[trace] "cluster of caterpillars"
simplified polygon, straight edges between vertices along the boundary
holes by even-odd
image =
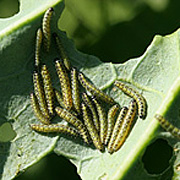
[[[57,75],[59,78],[61,93],[53,87],[51,77],[46,64],[40,65],[40,52],[42,42],[47,52],[49,52],[51,44],[51,38],[50,23],[53,12],[53,8],[49,8],[45,13],[43,20],[42,27],[37,30],[35,53],[35,70],[33,73],[34,92],[30,94],[32,107],[35,114],[42,124],[31,124],[31,128],[36,131],[45,133],[56,132],[65,133],[74,136],[79,136],[83,139],[85,143],[89,144],[92,142],[96,148],[103,152],[106,146],[110,154],[118,151],[125,141],[130,131],[132,123],[138,110],[138,116],[142,119],[144,119],[146,115],[146,102],[143,96],[132,88],[119,81],[115,81],[114,85],[121,89],[126,94],[132,98],[128,107],[121,107],[114,100],[114,99],[95,86],[86,78],[84,74],[71,65],[69,59],[57,34],[55,33],[52,34],[60,53],[60,58],[55,58],[55,67]],[[57,115],[68,123],[68,125],[58,124],[52,124],[52,118]],[[107,114],[102,104],[103,104],[109,106]],[[83,88],[83,93],[79,90]]]

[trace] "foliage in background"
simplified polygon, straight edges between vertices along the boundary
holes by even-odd
[[[123,62],[133,57],[137,57],[143,54],[155,35],[159,34],[164,35],[174,32],[179,26],[179,10],[180,2],[177,0],[169,1],[171,0],[117,0],[109,1],[105,0],[103,4],[100,0],[90,0],[84,1],[82,0],[70,1],[65,1],[66,7],[59,22],[60,28],[66,31],[68,36],[74,40],[78,49],[86,53],[95,55],[103,61],[118,62]],[[83,7],[87,7],[85,11]]]
[[[85,46],[89,46],[95,43],[106,33],[108,29],[119,23],[127,22],[132,20],[139,14],[147,7],[148,7],[156,12],[160,12],[166,8],[168,4],[169,0],[150,0],[146,1],[142,0],[114,0],[110,1],[106,0],[102,2],[101,0],[89,0],[85,1],[81,0],[70,0],[65,2],[66,6],[61,18],[59,21],[59,25],[61,29],[66,31],[69,37],[73,37],[77,46],[81,47],[85,45]]]

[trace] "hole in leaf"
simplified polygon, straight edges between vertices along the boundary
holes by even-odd
[[[10,17],[19,12],[19,6],[20,4],[18,0],[1,0],[0,3],[0,18],[5,18]]]
[[[38,179],[49,180],[53,179],[62,180],[80,180],[80,177],[77,175],[75,166],[70,163],[65,157],[61,156],[57,156],[57,155],[53,153],[51,154],[50,154],[44,158],[36,164],[28,169],[27,171],[15,179],[18,180],[40,180]]]
[[[173,148],[169,145],[167,141],[163,139],[157,139],[157,140],[147,147],[147,148],[142,158],[142,161],[144,165],[144,167],[149,174],[160,174],[164,171],[169,167],[169,160],[171,159],[173,152]]]
[[[12,140],[16,137],[16,133],[13,129],[11,124],[7,122],[3,124],[0,126],[0,142],[7,142]]]

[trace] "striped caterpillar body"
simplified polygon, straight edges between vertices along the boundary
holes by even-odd
[[[54,89],[54,93],[58,102],[61,107],[65,108],[65,107],[62,96],[61,95],[59,91],[58,90]]]
[[[174,136],[180,139],[180,129],[174,126],[162,116],[158,114],[156,114],[155,117],[159,122],[164,129],[169,132]]]
[[[106,115],[104,110],[99,103],[94,97],[93,99],[92,99],[96,106],[99,118],[100,126],[100,138],[102,143],[105,144],[105,141],[107,133],[107,122]]]
[[[50,122],[48,118],[42,114],[40,109],[39,108],[39,104],[38,104],[36,96],[35,97],[34,93],[31,93],[30,96],[32,108],[34,112],[35,115],[38,119],[39,120],[44,124],[49,124]]]
[[[74,108],[77,112],[79,114],[81,113],[80,100],[79,84],[77,77],[77,70],[74,68],[72,68],[71,71],[71,82],[72,94],[73,106]]]
[[[54,114],[53,109],[54,97],[54,93],[51,80],[49,71],[48,70],[46,65],[43,65],[41,69],[41,73],[43,81],[44,87],[45,96],[47,104],[48,109],[51,116]]]
[[[32,129],[38,132],[44,132],[49,133],[53,132],[62,133],[68,134],[76,137],[78,136],[78,133],[74,128],[60,124],[56,124],[44,125],[34,124],[32,124],[30,125]]]
[[[49,119],[50,118],[49,113],[46,102],[43,89],[41,84],[39,75],[37,71],[34,71],[33,75],[34,91],[37,98],[40,109],[43,115]]]
[[[138,92],[132,88],[128,86],[121,82],[117,81],[115,81],[114,85],[118,87],[120,89],[125,93],[136,100],[138,107],[138,114],[141,119],[144,119],[146,115],[146,102],[144,97]]]
[[[67,73],[64,65],[62,61],[58,59],[56,59],[55,62],[56,69],[59,79],[61,86],[62,96],[64,104],[64,105],[68,111],[69,110],[72,108],[72,97],[70,84],[70,80]]]
[[[56,98],[58,102],[61,107],[66,109],[66,106],[65,108],[64,103],[61,95],[59,91],[55,89],[54,90],[54,91]],[[76,116],[77,116],[77,113],[72,110],[69,111],[69,112]]]
[[[78,76],[80,82],[83,87],[93,95],[99,99],[100,99],[108,103],[112,104],[114,103],[114,99],[109,96],[99,89],[89,82],[82,73],[79,73]]]
[[[61,107],[56,107],[55,110],[59,117],[65,120],[76,128],[77,128],[84,141],[88,144],[89,144],[89,135],[87,130],[84,124],[75,116],[69,112],[64,109],[60,108]]]
[[[128,109],[127,107],[123,107],[120,112],[117,118],[112,134],[110,140],[108,144],[108,152],[111,154],[114,152],[113,147],[115,141],[121,128],[124,121],[124,119],[128,110]]]
[[[107,120],[108,124],[107,129],[107,135],[105,141],[105,145],[107,145],[112,134],[113,128],[114,130],[115,118],[116,112],[118,111],[119,107],[119,106],[120,105],[116,104],[114,105],[109,109],[108,114]]]
[[[93,142],[94,146],[102,152],[104,149],[104,148],[101,141],[97,131],[89,114],[88,114],[86,105],[83,103],[82,103],[83,119],[86,127],[90,135]]]
[[[119,132],[115,141],[113,147],[114,152],[118,151],[125,141],[129,133],[131,126],[132,123],[136,114],[136,111],[137,109],[135,100],[133,99],[130,103],[129,108],[126,115],[124,119],[124,121]]]
[[[41,28],[40,27],[37,31],[36,38],[35,53],[35,66],[38,67],[39,67],[40,61],[40,51],[42,42],[42,38],[43,36]]]
[[[97,114],[94,106],[91,99],[90,98],[86,93],[83,93],[82,96],[82,98],[84,102],[89,108],[92,114],[93,120],[95,127],[99,133],[100,130],[100,126],[98,116]]]
[[[54,10],[51,6],[45,13],[43,18],[42,27],[44,37],[43,41],[44,39],[44,46],[47,52],[49,52],[51,40],[51,36],[50,23],[52,15],[54,11]]]

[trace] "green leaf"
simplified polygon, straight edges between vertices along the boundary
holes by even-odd
[[[41,25],[42,17],[45,11],[51,6],[56,6],[55,9],[57,15],[62,11],[63,4],[58,4],[61,0],[54,0],[45,2],[42,0],[38,1],[31,1],[21,0],[20,5],[20,12],[12,17],[4,19],[0,19],[0,72],[0,130],[0,179],[11,179],[21,172],[25,170],[25,169],[38,161],[53,149],[58,138],[58,136],[43,136],[33,132],[28,125],[36,121],[30,105],[29,93],[33,90],[32,77],[33,66],[35,37],[36,31]],[[54,29],[57,28],[55,24],[59,18],[56,14],[54,23]]]
[[[122,179],[144,149],[158,133],[157,129],[158,125],[157,120],[153,118],[156,112],[157,113],[164,115],[169,111],[174,114],[171,118],[179,119],[179,109],[175,108],[171,109],[170,107],[173,106],[173,102],[179,102],[180,79],[179,75],[180,70],[179,51],[178,47],[180,35],[179,30],[173,34],[165,37],[157,36],[154,39],[152,43],[142,57],[130,60],[123,64],[101,63],[94,57],[90,56],[84,60],[82,67],[80,68],[85,74],[96,86],[104,90],[113,97],[121,106],[128,105],[130,99],[119,90],[113,90],[113,82],[116,80],[121,80],[128,83],[140,92],[146,99],[148,108],[147,112],[147,116],[145,120],[137,119],[137,120],[127,140],[120,150],[112,155],[108,154],[108,152],[102,153],[95,149],[86,147],[82,144],[75,144],[61,137],[58,142],[54,151],[58,154],[61,154],[66,156],[77,166],[78,172],[83,179],[101,179],[105,178],[110,179]],[[137,176],[140,171],[137,170]],[[135,176],[134,172],[131,176]]]
[[[179,31],[167,37],[156,36],[154,40],[142,57],[130,60],[123,64],[102,63],[98,58],[78,52],[75,48],[71,40],[67,39],[65,33],[58,31],[56,24],[63,7],[63,3],[57,4],[61,1],[55,0],[45,4],[43,0],[37,2],[27,2],[24,0],[21,4],[20,12],[13,17],[5,20],[0,19],[0,37],[1,41],[0,52],[0,85],[1,89],[0,94],[1,99],[0,104],[0,132],[7,123],[10,123],[11,136],[3,139],[2,134],[0,134],[0,169],[1,179],[12,179],[21,172],[38,161],[48,153],[54,150],[55,153],[64,155],[75,164],[82,179],[120,179],[125,176],[129,169],[137,159],[147,145],[157,135],[168,138],[157,131],[158,123],[153,117],[157,112],[170,118],[176,118],[178,123],[179,117],[179,109],[173,106],[179,107],[179,69],[180,65],[179,58],[179,43],[180,35]],[[144,95],[147,101],[148,108],[146,120],[137,119],[130,134],[125,143],[118,152],[111,155],[106,152],[102,153],[92,147],[85,144],[79,139],[75,139],[60,135],[45,135],[37,133],[31,130],[28,124],[40,122],[34,117],[30,104],[29,94],[33,91],[32,75],[34,59],[34,50],[36,29],[41,26],[42,16],[45,10],[51,6],[55,6],[55,13],[52,24],[52,31],[56,31],[62,38],[63,43],[73,65],[83,72],[96,86],[102,89],[112,96],[121,106],[128,105],[130,99],[119,90],[114,88],[113,83],[116,80],[122,80],[128,83]],[[59,84],[53,63],[53,59],[58,55],[53,43],[50,54],[43,53],[42,61],[48,65],[52,76],[54,86],[59,89]],[[130,177],[138,175],[144,168],[134,170]],[[173,142],[170,138],[171,145],[175,145],[177,141]],[[9,131],[3,133],[7,137]],[[147,177],[151,178],[149,174],[144,173]],[[176,155],[178,164],[179,160],[178,155]]]

